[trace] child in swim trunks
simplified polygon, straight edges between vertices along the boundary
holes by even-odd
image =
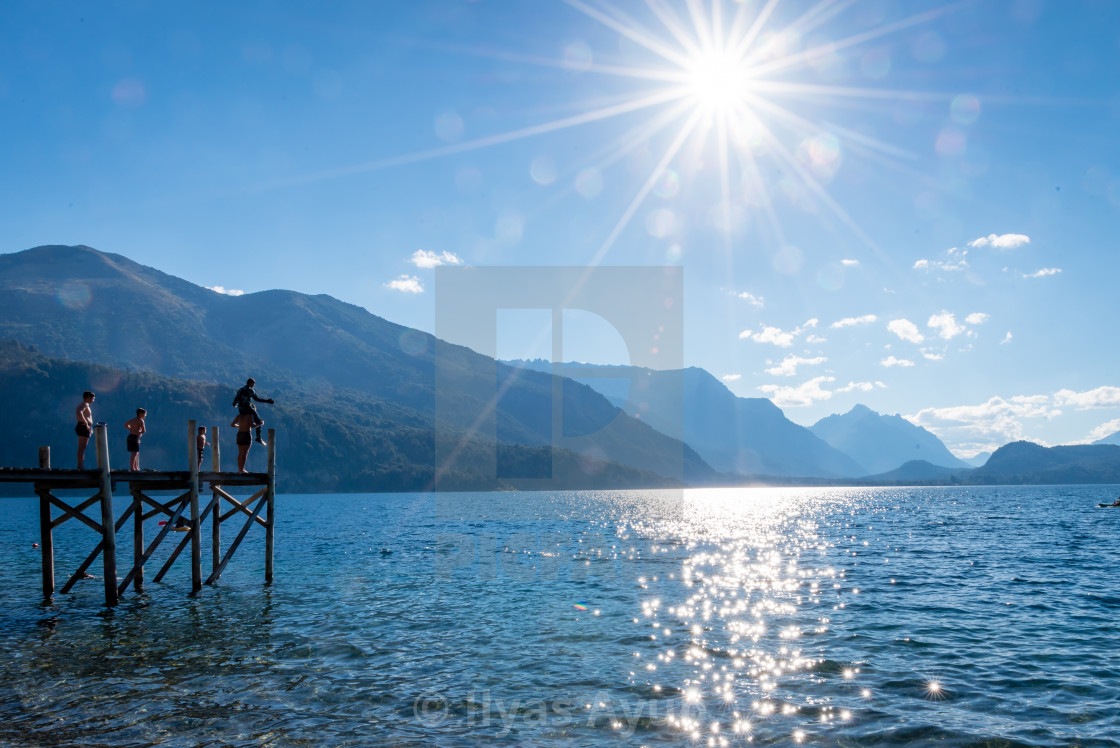
[[[92,432],[93,425],[91,405],[95,398],[95,394],[90,391],[84,391],[82,401],[76,408],[77,423],[75,427],[75,432],[78,438],[77,457],[77,470],[84,470],[84,452]]]
[[[139,471],[140,438],[146,431],[145,419],[147,411],[141,407],[136,410],[136,416],[125,423],[124,426],[130,431],[127,440],[127,448],[130,458],[130,465],[129,469],[132,471]]]
[[[196,438],[196,443],[198,458],[198,470],[201,471],[203,459],[204,450],[207,445],[206,427],[201,425],[198,429],[198,434]]]

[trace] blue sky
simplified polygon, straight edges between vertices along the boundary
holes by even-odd
[[[1,252],[50,243],[82,243],[121,254],[205,286],[248,292],[277,288],[329,294],[402,324],[433,330],[433,268],[438,262],[474,265],[681,265],[685,280],[685,362],[709,370],[741,396],[769,396],[803,425],[861,402],[881,412],[906,414],[965,455],[1021,437],[1052,445],[1083,441],[1120,429],[1114,334],[1120,192],[1120,4],[1103,0],[772,2],[541,0],[416,0],[409,2],[31,3],[0,4]],[[599,362],[626,362],[617,338],[575,325],[568,352]]]

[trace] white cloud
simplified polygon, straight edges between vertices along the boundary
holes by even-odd
[[[219,285],[206,288],[220,294],[234,296],[240,296],[245,294],[244,290],[232,289],[227,289]]]
[[[1007,330],[1007,332],[1004,339],[1000,342],[1000,344],[1004,344],[1009,342],[1012,340],[1013,336],[1011,332]]]
[[[944,354],[935,352],[928,350],[922,349],[922,356],[928,360],[939,361],[944,359]]]
[[[814,334],[811,334],[806,337],[806,342],[812,344],[818,344],[827,342],[827,339]]]
[[[969,242],[969,246],[973,247],[982,248],[989,247],[999,249],[1012,249],[1030,243],[1030,237],[1020,234],[1011,234],[997,235],[993,233],[985,237],[981,237]]]
[[[1062,415],[1061,407],[1068,406],[1080,410],[1120,406],[1120,387],[1102,386],[1082,392],[1063,389],[1051,395],[1016,396],[1006,399],[996,396],[981,404],[938,408],[928,408],[906,418],[917,425],[927,428],[948,444],[957,453],[991,450],[1009,442],[1025,439],[1047,446],[1045,441],[1028,435],[1024,422],[1030,419],[1052,419]],[[1076,443],[1088,443],[1120,431],[1120,419],[1113,419],[1093,429],[1086,439]]]
[[[847,385],[838,388],[834,391],[840,394],[857,390],[864,392],[869,392],[876,388],[886,388],[886,386],[882,381],[870,382],[858,382],[850,381]]]
[[[1067,389],[1059,390],[1054,396],[1054,405],[1059,406],[1071,406],[1078,410],[1085,410],[1097,408],[1111,407],[1120,405],[1120,387],[1108,386],[1102,386],[1092,390],[1077,392]]]
[[[816,317],[808,320],[801,326],[791,331],[784,331],[777,327],[765,326],[758,333],[746,329],[739,334],[739,339],[748,339],[763,343],[771,343],[779,347],[787,348],[792,346],[796,337],[805,331],[816,327],[820,321]],[[822,343],[822,339],[816,339]]]
[[[917,326],[905,318],[890,321],[887,326],[887,329],[902,339],[914,343],[920,343],[924,341],[924,337],[920,332]]]
[[[860,264],[858,260],[854,259],[842,259],[841,262],[842,265],[851,267],[853,266],[857,266]]]
[[[961,271],[969,267],[968,263],[963,257],[955,262],[925,259],[920,259],[915,262],[912,269],[917,270],[926,270]]]
[[[977,325],[984,323],[989,318],[989,314],[985,313],[975,312],[968,315],[965,319],[966,324]]]
[[[880,365],[886,367],[894,367],[896,366],[905,368],[914,366],[914,362],[904,359],[898,359],[892,355],[880,361]]]
[[[820,376],[812,379],[796,387],[773,385],[760,385],[757,389],[769,395],[772,401],[779,407],[789,407],[810,406],[813,402],[826,400],[832,398],[832,392],[821,388],[822,384],[834,381],[834,377],[826,376]]]
[[[823,357],[807,358],[792,355],[786,357],[779,365],[765,370],[766,372],[774,376],[795,376],[797,367],[801,365],[817,365],[826,362],[827,358]]]
[[[764,298],[760,296],[756,296],[748,292],[742,292],[736,295],[737,297],[746,301],[753,306],[761,308],[764,306]]]
[[[957,323],[953,314],[943,310],[940,314],[932,315],[927,322],[927,326],[936,330],[939,336],[944,339],[948,340],[964,332],[967,329]]]
[[[414,276],[402,275],[397,279],[384,284],[389,288],[400,291],[410,293],[422,293],[424,289],[419,279]]]
[[[742,374],[725,374],[720,377],[721,380],[725,382],[732,382],[741,379]]]
[[[853,326],[869,324],[877,321],[877,316],[873,314],[869,314],[858,317],[852,317],[840,319],[829,326],[836,329]]]
[[[739,334],[740,339],[750,339],[762,343],[771,343],[780,347],[792,347],[796,332],[784,332],[780,328],[772,327],[764,327],[761,331],[754,333],[749,330],[745,330]]]
[[[1043,268],[1031,273],[1021,273],[1021,278],[1028,279],[1040,278],[1058,274],[1063,271],[1059,268]]]
[[[1051,418],[1061,415],[1061,411],[1053,408],[1047,395],[1017,396],[1007,399],[992,397],[987,402],[976,405],[924,409],[906,418],[917,425],[927,428],[944,440],[959,442],[957,449],[964,450],[966,441],[970,450],[993,449],[1008,442],[1024,439],[1026,431],[1022,420],[1029,418]],[[1042,444],[1037,438],[1031,440]]]
[[[462,259],[453,253],[445,251],[441,253],[431,252],[419,248],[408,260],[419,268],[428,269],[447,264],[452,265],[462,264]]]

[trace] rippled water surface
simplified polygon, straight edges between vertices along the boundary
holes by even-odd
[[[0,498],[6,521],[0,527],[0,743],[5,745],[214,746],[525,745],[1120,746],[1120,511],[1095,507],[1116,494],[1113,486],[910,489],[740,489],[664,492],[283,496],[278,499],[276,581],[263,586],[263,536],[255,529],[217,584],[190,598],[187,560],[112,611],[103,609],[101,580],[86,581],[45,607],[39,598],[38,502]],[[55,532],[58,586],[96,543],[92,531],[71,521]],[[117,553],[130,558],[131,533],[121,531]],[[164,548],[148,568],[149,581],[167,556]],[[235,520],[222,532],[229,543],[239,526]]]

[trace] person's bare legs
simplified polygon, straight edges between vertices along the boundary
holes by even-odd
[[[130,452],[130,471],[139,471],[139,452]]]
[[[84,470],[84,452],[88,443],[89,437],[78,436],[77,459],[77,470]]]
[[[250,445],[242,445],[238,444],[238,451],[237,464],[239,473],[244,473],[248,472],[245,468],[247,457],[250,447]]]

